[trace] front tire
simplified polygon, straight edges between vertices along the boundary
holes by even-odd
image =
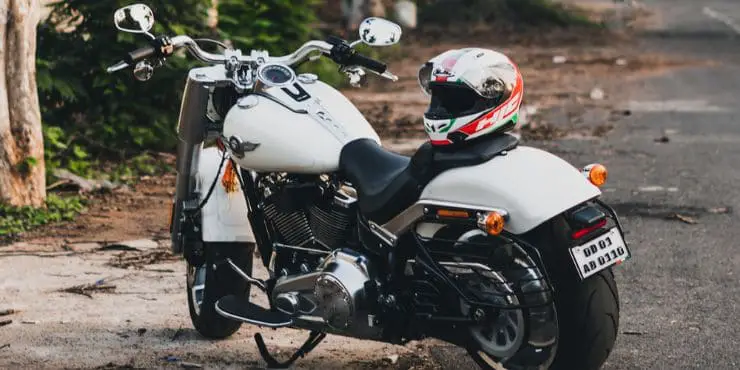
[[[249,297],[250,285],[227,266],[223,265],[214,270],[212,265],[220,259],[230,258],[247,274],[252,274],[254,244],[249,243],[208,243],[204,246],[205,262],[199,265],[187,264],[187,294],[190,317],[194,327],[200,334],[209,339],[224,339],[234,334],[241,326],[241,322],[230,320],[217,313],[215,309],[215,303],[224,296],[231,295],[241,295]]]

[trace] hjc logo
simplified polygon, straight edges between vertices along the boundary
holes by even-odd
[[[511,114],[516,108],[518,106],[522,96],[521,92],[514,96],[510,99],[509,103],[492,112],[490,116],[482,118],[476,127],[476,131],[484,130],[492,125],[498,121],[502,118],[507,116]]]

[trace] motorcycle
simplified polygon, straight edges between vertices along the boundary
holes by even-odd
[[[331,334],[403,345],[409,341],[433,337],[466,349],[479,367],[589,369],[601,367],[615,343],[619,318],[619,300],[612,268],[631,257],[617,214],[599,198],[608,173],[602,164],[591,164],[579,170],[562,159],[543,150],[521,145],[516,137],[503,133],[453,148],[438,148],[426,142],[410,158],[385,150],[370,124],[345,96],[310,73],[296,74],[297,65],[323,56],[334,61],[356,86],[367,70],[388,80],[397,80],[384,63],[358,53],[357,45],[384,46],[399,43],[401,27],[382,18],[366,18],[359,28],[360,39],[350,43],[338,37],[308,41],[290,55],[274,56],[263,50],[242,51],[225,47],[222,53],[205,52],[190,36],[156,37],[150,33],[155,18],[151,9],[141,3],[118,9],[113,17],[118,30],[146,35],[151,45],[129,53],[123,60],[108,68],[109,74],[133,66],[134,77],[145,82],[166,59],[182,48],[207,65],[189,70],[178,123],[177,182],[170,223],[173,250],[187,261],[187,293],[191,319],[196,329],[208,338],[227,338],[244,323],[269,328],[299,328],[310,332],[308,340],[290,359],[280,362],[270,354],[260,333],[254,336],[261,355],[271,368],[286,367],[315,348],[327,334]],[[257,279],[252,272],[254,247],[269,273],[269,279]],[[269,308],[249,301],[253,286],[267,296]]]

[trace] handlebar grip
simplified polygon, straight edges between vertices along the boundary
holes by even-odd
[[[354,53],[349,59],[349,63],[347,64],[361,66],[367,68],[380,74],[384,73],[387,69],[387,65],[384,63],[368,57],[363,55],[359,53]]]
[[[147,47],[141,48],[133,51],[129,53],[124,60],[129,64],[132,65],[142,60],[150,57],[156,54],[156,50],[152,45]]]

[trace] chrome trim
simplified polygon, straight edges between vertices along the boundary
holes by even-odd
[[[295,113],[302,114],[308,114],[309,112],[305,109],[296,109],[285,103],[283,101],[276,97],[264,92],[256,92],[251,95],[255,95],[259,96],[264,97],[277,103],[290,110]]]
[[[427,207],[445,207],[465,209],[480,212],[497,212],[503,215],[505,220],[509,220],[509,213],[504,209],[492,207],[484,207],[452,202],[424,200],[417,202],[383,225],[382,227],[396,238],[405,232],[410,228],[428,212]]]
[[[244,322],[260,326],[270,327],[271,328],[278,328],[288,326],[294,323],[290,320],[280,323],[272,324],[274,323],[267,323],[257,320],[241,317],[227,312],[220,308],[218,302],[213,306],[215,306],[215,310],[218,314],[222,316],[233,320],[238,321]]]
[[[496,273],[496,272],[486,265],[480,263],[466,262],[436,262],[439,264],[446,267],[450,267],[467,268],[474,269],[474,268],[483,270],[487,272]],[[415,259],[410,259],[406,262],[412,263],[416,263]]]
[[[374,235],[375,235],[384,242],[394,247],[397,241],[397,236],[376,223],[372,221],[368,221],[370,228]]]
[[[242,270],[229,258],[227,258],[226,261],[234,271],[244,279],[254,285],[258,286],[262,290],[266,292],[267,290],[265,284],[261,281],[248,275]]]
[[[297,246],[288,245],[280,243],[275,242],[272,246],[279,248],[284,248],[298,250],[316,253],[325,254],[327,255],[331,253],[330,251],[324,251],[316,249],[309,248]]]

